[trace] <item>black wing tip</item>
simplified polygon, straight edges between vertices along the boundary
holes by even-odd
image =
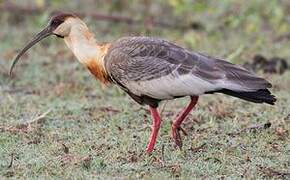
[[[266,100],[263,101],[263,103],[270,104],[271,105],[275,105],[275,104],[277,100],[277,99],[274,95],[270,95],[270,97]]]
[[[261,89],[257,91],[256,90],[257,96],[257,98],[262,100],[262,103],[266,103],[271,105],[275,105],[275,103],[277,100],[276,96],[271,93],[268,89]],[[273,86],[270,83],[271,87]]]
[[[243,96],[250,99],[247,101],[258,103],[265,103],[271,105],[275,105],[275,103],[277,100],[276,96],[271,93],[268,89],[259,89],[259,90],[252,92],[243,92]],[[243,97],[242,98],[243,100]]]
[[[227,89],[223,89],[218,91],[208,92],[209,93],[216,93],[216,92],[220,93],[224,93],[224,94],[239,98],[250,102],[259,103],[264,103],[272,105],[275,105],[275,103],[277,100],[276,96],[272,94],[271,93],[268,89],[260,89],[256,91],[248,92],[235,91]]]

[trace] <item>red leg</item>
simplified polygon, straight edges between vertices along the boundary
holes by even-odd
[[[161,119],[159,114],[157,108],[154,108],[150,107],[150,110],[153,121],[151,133],[150,137],[149,142],[146,149],[147,153],[151,153],[153,151],[155,143],[156,143],[156,141],[159,129],[160,129]]]
[[[198,100],[198,96],[193,96],[192,95],[191,100],[187,107],[181,112],[179,114],[175,120],[172,124],[172,137],[175,142],[175,144],[181,148],[182,146],[182,142],[179,131],[182,130],[184,132],[185,132],[181,127],[180,128],[181,124],[186,117],[195,106],[196,105]]]

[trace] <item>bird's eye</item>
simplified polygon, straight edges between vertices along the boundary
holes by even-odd
[[[58,19],[55,19],[51,21],[51,26],[56,27],[60,25],[62,22],[63,24],[63,21]]]

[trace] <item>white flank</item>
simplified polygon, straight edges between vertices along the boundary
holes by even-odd
[[[195,95],[199,95],[203,94],[208,91],[212,91],[218,89],[216,85],[209,82],[201,79],[192,75],[193,74],[180,75],[176,72],[173,73],[175,74],[170,74],[166,76],[156,79],[145,81],[141,81],[135,82],[137,81],[125,83],[127,84],[126,85],[134,94],[139,95],[146,95],[154,98],[161,99],[172,99],[173,97],[180,96]]]

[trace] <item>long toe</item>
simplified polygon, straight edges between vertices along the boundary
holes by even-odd
[[[179,131],[183,131],[182,132],[186,137],[188,134],[185,129],[184,129],[181,127],[179,127]]]
[[[178,149],[182,149],[182,141],[180,133],[181,128],[179,127],[172,126],[172,132],[171,136],[176,146],[180,148]]]

